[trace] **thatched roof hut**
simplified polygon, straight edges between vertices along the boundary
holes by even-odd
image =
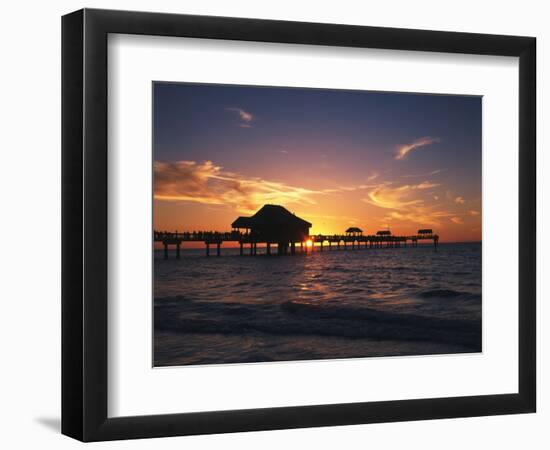
[[[312,224],[298,217],[283,207],[278,205],[265,205],[251,217],[238,217],[232,224],[232,228],[250,230],[250,234],[259,242],[275,242],[277,243],[300,242],[304,241],[309,235],[309,229]]]

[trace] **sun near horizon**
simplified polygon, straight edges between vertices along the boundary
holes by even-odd
[[[272,88],[212,85],[154,83],[154,229],[170,231],[230,231],[232,222],[239,216],[252,215],[265,204],[281,205],[312,224],[310,234],[343,234],[348,227],[360,227],[367,235],[386,228],[396,235],[411,235],[423,228],[432,228],[440,237],[442,242],[481,242],[481,97],[451,96],[306,89]]]

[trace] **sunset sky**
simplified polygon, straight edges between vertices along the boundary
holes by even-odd
[[[433,228],[445,242],[481,240],[481,97],[384,93],[353,91],[160,83],[153,84],[154,98],[154,227],[158,230],[180,231],[205,230],[230,231],[232,221],[238,216],[252,214],[265,204],[279,204],[312,223],[311,233],[341,234],[350,226],[359,226],[367,235],[389,227],[394,234],[413,234],[420,228]]]

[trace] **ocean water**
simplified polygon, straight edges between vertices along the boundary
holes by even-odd
[[[222,256],[206,258],[204,249],[183,250],[180,261],[172,253],[167,261],[159,250],[155,252],[154,271],[154,365],[163,366],[347,358],[358,357],[468,353],[481,351],[481,243],[440,244],[437,253],[430,244],[404,248],[328,251],[290,256],[238,256],[238,249],[222,249]]]

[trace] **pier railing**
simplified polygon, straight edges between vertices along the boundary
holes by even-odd
[[[248,234],[237,231],[226,232],[208,231],[202,231],[180,232],[154,231],[154,240],[158,242],[173,241],[169,243],[175,243],[176,241],[183,242],[205,242],[214,243],[228,241],[238,241],[244,238]]]

